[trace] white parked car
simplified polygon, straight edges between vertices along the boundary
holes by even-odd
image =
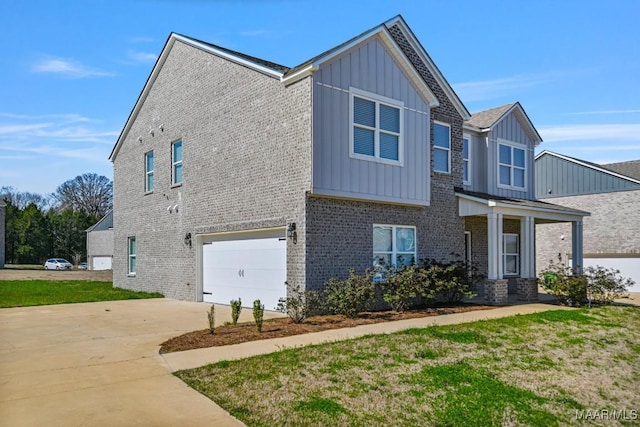
[[[47,270],[61,270],[68,269],[68,270],[72,269],[72,264],[66,260],[65,259],[57,258],[51,258],[46,261],[44,265],[44,269]]]

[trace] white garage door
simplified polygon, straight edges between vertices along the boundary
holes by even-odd
[[[640,292],[640,258],[619,257],[621,258],[585,258],[583,259],[585,267],[594,266],[592,267],[599,266],[620,270],[620,274],[621,276],[630,278],[635,281],[635,285],[627,291],[631,292]]]
[[[107,270],[112,269],[112,258],[110,257],[93,257],[92,263],[92,269],[95,270]]]
[[[241,298],[243,307],[252,307],[253,301],[259,298],[266,310],[274,310],[280,298],[286,296],[286,239],[284,230],[274,230],[249,233],[241,233],[219,237],[213,236],[204,239],[202,248],[203,272],[202,276],[203,284],[203,301],[225,304],[229,304],[231,300]]]

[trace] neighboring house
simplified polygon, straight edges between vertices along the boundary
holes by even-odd
[[[87,264],[89,269],[94,270],[107,270],[112,269],[112,263],[114,251],[113,211],[111,210],[106,213],[104,217],[90,228],[86,230],[87,236]]]
[[[584,220],[584,267],[597,265],[620,270],[623,276],[631,277],[636,283],[632,291],[640,292],[640,160],[600,165],[549,151],[542,151],[535,159],[537,197],[577,209],[589,210],[592,215]],[[573,261],[573,252],[567,240],[570,230],[565,224],[544,225],[537,229],[537,265],[539,271],[549,265],[549,261],[561,261],[567,265]]]
[[[508,281],[519,284],[520,299],[535,300],[534,223],[568,221],[580,224],[584,212],[534,201],[533,148],[541,140],[519,103],[471,116],[402,18],[398,16],[292,69],[178,34],[171,34],[109,158],[114,163],[114,286],[160,292],[171,298],[226,303],[241,296],[244,306],[259,298],[270,310],[287,292],[285,283],[305,289],[321,289],[330,277],[345,277],[351,267],[360,272],[375,265],[404,264],[427,258],[450,260],[460,253],[478,262],[488,276],[484,291],[488,303],[506,304]],[[581,245],[580,226],[572,237],[578,250]]]
[[[4,201],[0,199],[0,269],[4,268],[5,262],[5,247],[6,243],[5,239],[6,239],[5,235],[6,231],[5,227],[6,215],[6,205]]]

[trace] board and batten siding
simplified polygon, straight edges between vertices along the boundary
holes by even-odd
[[[540,199],[612,192],[634,190],[640,189],[640,185],[616,176],[549,154],[544,154],[535,161],[536,187],[536,196]]]
[[[376,37],[367,40],[329,62],[323,64],[313,77],[313,193],[356,199],[419,205],[429,205],[430,165],[430,116],[428,105],[380,40]],[[350,131],[350,87],[404,102],[404,153],[401,166],[351,158],[349,145]]]
[[[487,192],[487,158],[486,137],[465,131],[465,135],[470,136],[470,181],[469,185],[464,185],[464,189],[477,192]]]
[[[507,197],[531,200],[535,200],[534,159],[534,144],[525,131],[515,115],[511,113],[498,122],[488,134],[487,159],[487,179],[487,183],[488,193],[503,197]],[[525,177],[525,191],[502,188],[498,186],[498,139],[506,140],[510,142],[515,143],[525,150],[526,155],[525,162],[526,166]]]

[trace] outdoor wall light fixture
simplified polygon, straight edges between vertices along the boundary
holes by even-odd
[[[287,227],[287,237],[291,238],[293,237],[295,232],[296,232],[296,224],[294,221],[293,223],[289,223]]]
[[[190,248],[192,245],[192,236],[190,232],[189,232],[187,233],[186,234],[184,240],[185,245],[189,246]]]

